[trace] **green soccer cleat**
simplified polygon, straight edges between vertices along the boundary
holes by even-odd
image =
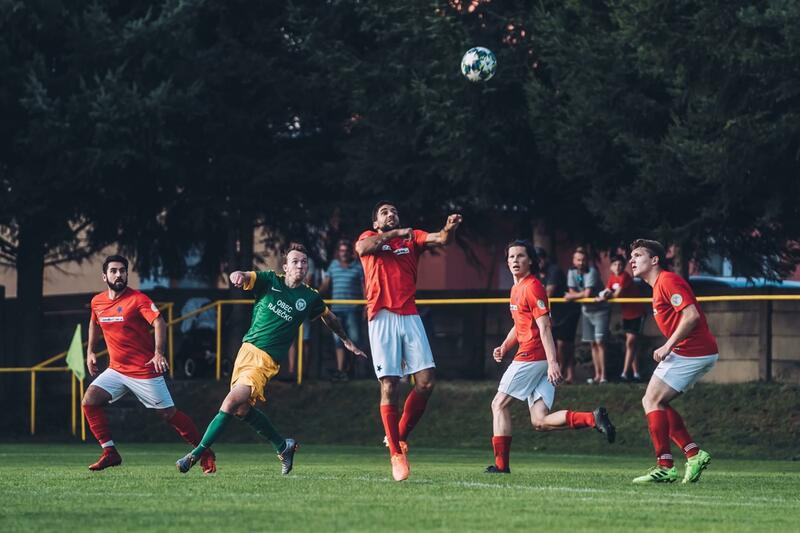
[[[681,483],[693,483],[699,481],[702,471],[707,468],[711,461],[711,455],[707,452],[701,449],[696,455],[688,459],[686,464],[684,477]]]
[[[677,481],[678,477],[677,469],[674,466],[669,468],[658,465],[656,465],[648,471],[645,475],[634,478],[632,483],[671,483]]]

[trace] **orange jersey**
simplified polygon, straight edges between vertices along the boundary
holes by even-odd
[[[134,378],[152,378],[161,375],[152,365],[145,366],[147,362],[153,358],[155,349],[154,336],[149,327],[160,314],[154,303],[144,293],[127,287],[115,301],[108,298],[108,290],[98,294],[91,300],[91,312],[93,321],[100,326],[108,349],[110,361],[109,367],[127,376]]]
[[[682,310],[690,305],[694,304],[700,316],[700,321],[691,333],[673,348],[673,352],[681,356],[692,357],[713,355],[719,353],[715,338],[709,330],[706,319],[688,283],[680,276],[672,272],[662,271],[658,276],[653,287],[653,311],[656,322],[663,335],[668,338],[672,336],[679,324]]]
[[[536,319],[549,313],[549,303],[545,288],[535,275],[530,274],[511,288],[510,301],[510,309],[513,320],[519,347],[513,361],[520,361],[525,362],[546,360],[546,356]]]
[[[621,275],[611,274],[608,280],[606,287],[614,291],[621,286],[620,298],[636,298],[641,296],[639,291],[632,277],[626,271],[622,271]],[[647,308],[647,304],[631,303],[622,303],[621,306],[622,318],[626,320],[630,320],[638,318],[646,314]]]
[[[366,254],[360,257],[364,272],[369,321],[383,308],[400,315],[411,315],[418,314],[415,302],[418,260],[425,249],[425,242],[429,233],[419,230],[413,230],[413,239],[407,240],[396,238],[385,242],[378,251],[372,254]],[[359,235],[359,241],[378,234],[374,231],[368,230]]]

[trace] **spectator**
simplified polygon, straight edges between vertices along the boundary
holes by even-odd
[[[324,276],[320,290],[324,295],[330,288],[332,299],[363,299],[364,273],[360,262],[354,260],[353,245],[350,241],[343,239],[338,242],[336,255]],[[360,341],[362,306],[353,304],[333,304],[330,308],[339,318],[350,339],[357,345]],[[347,371],[349,367],[348,355],[340,339],[334,334],[334,340],[336,355],[336,369],[332,376],[331,380],[335,382],[345,382],[349,379]]]
[[[557,358],[561,372],[564,377],[564,383],[571,384],[574,379],[574,344],[576,331],[581,312],[578,304],[566,302],[568,303],[557,303],[551,307],[551,315],[553,336],[556,342],[557,352]],[[545,287],[548,298],[563,298],[567,290],[567,283],[566,276],[558,264],[552,263],[548,260],[547,252],[543,248],[537,247],[536,252],[539,258],[540,279]]]
[[[641,332],[647,309],[647,305],[638,303],[622,303],[621,308],[623,323],[623,329],[626,338],[625,347],[625,357],[622,371],[620,377],[622,381],[629,381],[628,374],[629,370],[633,370],[633,381],[641,381],[636,353],[636,346],[638,337]],[[611,257],[611,274],[608,280],[605,290],[600,293],[597,300],[604,301],[610,298],[634,298],[642,296],[631,275],[625,271],[626,259],[619,254]]]
[[[587,380],[588,383],[606,383],[605,364],[605,341],[608,335],[610,308],[607,302],[598,302],[594,303],[583,303],[581,307],[581,319],[582,341],[590,343],[594,368],[594,377]],[[568,291],[564,297],[571,301],[586,298],[595,298],[603,288],[602,282],[597,269],[589,264],[589,258],[584,248],[578,247],[573,254],[573,268],[569,270],[567,281]]]

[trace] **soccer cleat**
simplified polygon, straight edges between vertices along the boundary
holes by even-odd
[[[121,457],[114,447],[103,448],[103,451],[99,459],[88,467],[92,471],[99,471],[109,467],[119,466],[122,462],[122,458]]]
[[[406,454],[395,454],[391,456],[392,474],[395,481],[402,481],[408,478],[410,470]]]
[[[399,445],[402,453],[406,455],[408,454],[408,446],[407,441],[401,441],[403,440],[399,441]],[[384,446],[389,447],[389,443],[388,438],[387,436],[384,436],[383,442]]]
[[[501,469],[499,468],[495,465],[491,465],[486,468],[484,472],[486,473],[493,474],[509,474],[511,473],[510,468],[505,469]]]
[[[282,475],[288,475],[293,468],[293,463],[294,455],[299,446],[295,440],[288,437],[285,441],[285,447],[283,452],[277,454],[281,464],[281,471]]]
[[[199,458],[195,456],[190,452],[176,462],[176,466],[179,472],[186,473],[198,462]]]
[[[683,478],[682,483],[691,483],[699,481],[700,476],[703,470],[707,468],[711,461],[711,456],[708,452],[701,450],[694,456],[687,459],[684,478]]]
[[[611,422],[605,407],[599,407],[593,411],[593,414],[595,422],[595,429],[605,435],[609,443],[614,443],[616,435],[616,430],[614,426]]]
[[[214,452],[208,448],[200,457],[200,463],[204,474],[212,474],[216,473],[216,465],[215,461],[216,457]]]
[[[633,479],[633,483],[670,483],[675,482],[678,478],[677,470],[674,466],[670,468],[657,465],[652,468],[644,475]]]

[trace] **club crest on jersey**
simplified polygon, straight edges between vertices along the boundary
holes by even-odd
[[[307,304],[305,300],[301,298],[295,302],[295,307],[298,311],[302,311],[306,308]]]
[[[158,312],[158,308],[155,303],[151,303],[151,310],[154,312]]]
[[[517,305],[512,303],[510,306],[509,305],[511,311],[516,311],[518,310],[518,306]]]
[[[538,299],[540,300],[537,300],[537,306],[538,308],[543,310],[546,309],[546,305],[544,301],[542,299]]]
[[[384,244],[381,248],[382,251],[391,251],[391,247],[387,244]]]
[[[678,306],[682,304],[683,300],[682,296],[679,294],[674,294],[670,296],[670,301],[673,306]]]

